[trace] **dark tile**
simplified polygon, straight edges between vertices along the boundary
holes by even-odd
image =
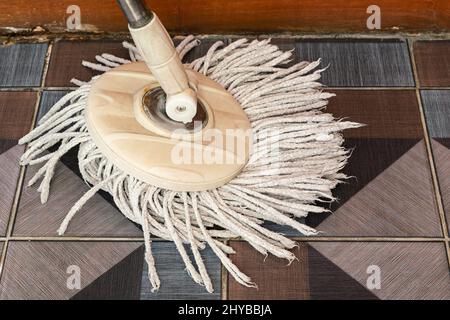
[[[0,92],[0,140],[18,140],[30,130],[31,126],[36,102],[37,94],[36,92]]]
[[[0,225],[0,236],[6,236],[7,227],[14,199],[20,171],[18,160],[24,149],[24,146],[16,146],[1,154],[0,155]]]
[[[152,251],[155,259],[157,271],[161,281],[161,286],[158,292],[152,293],[152,288],[148,278],[148,269],[146,263],[144,263],[144,270],[142,274],[141,295],[141,300],[189,299],[189,300],[206,299],[220,299],[221,295],[221,266],[220,261],[214,253],[208,248],[200,252],[213,285],[214,293],[208,293],[204,287],[194,282],[187,272],[184,264],[175,246],[172,242],[156,241],[152,243]],[[190,255],[191,261],[195,264],[193,257]]]
[[[228,299],[233,300],[245,300],[249,299],[254,300],[289,299],[309,299],[308,276],[308,250],[306,245],[302,243],[293,251],[298,259],[294,261],[288,266],[287,260],[280,259],[270,255],[267,258],[252,248],[247,242],[239,241],[231,241],[230,243],[237,253],[229,255],[234,264],[243,272],[251,278],[258,288],[252,288],[246,287],[238,283],[232,276],[228,275]]]
[[[5,152],[7,151],[13,147],[17,145],[17,140],[7,139],[0,139],[0,155]]]
[[[450,86],[450,41],[446,40],[447,41],[418,41],[414,43],[413,48],[414,54],[420,85],[425,87],[430,86]]]
[[[296,45],[296,40],[292,38],[272,38],[271,40],[271,44],[277,45],[279,49],[283,51],[290,51],[292,52],[291,61],[285,65],[283,66],[288,67],[289,67],[299,62],[300,62],[300,57],[297,46]]]
[[[35,241],[31,242],[11,241],[8,246],[7,254],[0,284],[0,299],[69,299],[81,292],[105,273],[109,272],[115,266],[121,263],[143,245],[139,242],[85,242],[79,241],[75,242]],[[134,268],[121,268],[121,274],[113,277],[122,279],[119,283],[109,282],[110,286],[105,293],[97,292],[96,298],[100,299],[108,296],[108,292],[115,290],[121,290],[125,293],[132,290],[119,285],[126,284],[126,279],[130,278],[130,285],[137,286],[133,280],[137,277],[128,273],[132,271],[137,272],[139,276],[141,271]],[[71,283],[71,277],[76,275],[79,270],[81,289],[71,288],[66,284]],[[88,294],[92,298],[94,293]]]
[[[47,44],[16,44],[9,46],[0,46],[0,87],[35,87],[40,85],[45,62],[45,58],[47,50]]]
[[[384,86],[414,86],[413,76],[408,51],[408,47],[406,41],[393,40],[300,40],[297,44],[297,53],[300,61],[311,61],[322,58],[322,67],[330,66],[327,70],[322,73],[321,82],[329,86],[345,87]]]
[[[327,236],[441,236],[439,218],[435,202],[432,180],[425,148],[418,104],[414,91],[367,90],[337,90],[336,97],[332,98],[327,110],[339,118],[344,117],[354,121],[366,124],[363,128],[349,130],[344,132],[345,146],[352,150],[349,162],[343,171],[351,178],[336,188],[333,193],[338,199],[331,207],[333,214],[310,214],[306,220],[308,224],[316,227]]]
[[[290,237],[294,237],[305,236],[300,232],[290,227],[283,225],[278,224],[270,221],[265,221],[263,225],[266,228],[270,230],[284,235],[285,236]],[[306,221],[306,219],[302,217],[303,218],[296,218],[297,221],[304,224]]]
[[[13,234],[17,236],[56,236],[59,226],[71,208],[89,189],[83,180],[61,163],[56,167],[50,188],[50,195],[46,204],[41,204],[40,195],[37,190],[39,183],[28,188],[27,183],[39,169],[39,166],[32,166],[27,168],[26,174],[18,209]],[[138,228],[117,209],[96,193],[74,217],[70,223],[64,236],[76,236],[81,237],[85,236],[108,237],[142,237],[142,231]]]
[[[127,49],[123,48],[121,41],[62,41],[57,43],[53,46],[51,56],[49,68],[46,79],[45,86],[50,87],[62,87],[75,86],[69,82],[73,78],[84,81],[88,81],[95,75],[99,73],[81,65],[83,59],[92,62],[96,62],[95,56],[105,53],[109,53],[120,57],[129,59],[129,54]]]
[[[450,299],[450,278],[444,244],[436,242],[430,243],[422,242],[311,242],[308,244],[320,254],[377,297],[384,300],[397,299],[415,300],[434,299]],[[315,271],[315,276],[310,278],[310,288],[326,291],[335,289],[338,293],[342,288],[338,286],[327,288],[323,280],[327,278],[328,269],[318,265],[314,266],[310,264],[310,274]],[[379,273],[379,289],[367,286],[367,284],[377,284],[371,281],[375,279]],[[328,297],[333,299],[335,293]],[[321,294],[321,298],[327,297]],[[367,297],[361,296],[362,300]]]

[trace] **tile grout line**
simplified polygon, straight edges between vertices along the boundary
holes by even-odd
[[[436,167],[432,150],[431,141],[429,134],[425,116],[424,108],[421,97],[421,88],[415,59],[414,55],[413,40],[408,37],[408,49],[414,76],[416,97],[418,104],[424,135],[425,142],[428,158],[429,165],[433,182],[436,204],[438,209],[444,242],[449,267],[450,269],[450,253],[449,234],[442,198]]]
[[[221,261],[220,260],[221,272],[221,300],[228,300],[228,277],[229,275],[227,270]],[[230,243],[230,241],[225,239],[224,244],[229,245]]]
[[[355,87],[337,86],[333,86],[323,85],[323,88],[327,89],[336,90],[346,90],[350,91],[367,90],[387,90],[392,91],[411,90],[416,90],[415,86],[400,86],[394,87],[390,86],[361,86]],[[26,91],[24,92],[45,90],[48,91],[66,91],[75,90],[79,88],[75,86],[64,86],[60,87],[54,86],[48,87],[0,87],[0,92],[5,91],[12,92],[19,92]],[[432,90],[450,90],[450,87],[441,87],[431,86],[429,87],[424,87],[421,89]]]
[[[427,238],[413,237],[409,238],[405,237],[344,237],[291,237],[294,240],[309,242],[318,241],[353,241],[382,242],[391,241],[428,242],[442,242],[446,243],[447,256],[450,262],[448,243],[448,232],[444,229],[444,238]],[[13,222],[8,221],[8,232],[11,227],[11,233],[5,238],[0,237],[0,241],[8,242],[13,240],[16,241],[142,241],[144,238],[129,238],[85,237],[16,237],[12,236]],[[427,137],[427,131],[420,98],[420,89],[418,80],[416,78],[415,65],[411,48],[409,52],[411,57],[411,62],[415,79],[415,87],[324,87],[327,89],[352,90],[415,90],[419,103],[423,128]],[[38,93],[33,125],[38,112],[42,91],[47,90],[73,90],[77,87],[44,87],[46,74],[43,74],[42,86],[33,88],[10,88],[13,91],[35,91]],[[227,286],[228,274],[222,264],[221,266],[221,278],[222,284],[221,299],[228,299],[228,290]],[[23,183],[24,173],[21,169],[21,174],[18,179],[22,179],[16,190],[16,195],[14,201],[18,203]],[[48,51],[48,58],[43,73],[47,72],[53,41],[50,41]],[[428,157],[434,161],[432,157],[431,148],[426,141]],[[450,89],[445,87],[428,87],[422,89],[442,89],[440,90]],[[1,257],[3,261],[6,254],[6,242]],[[1,279],[3,263],[4,262],[0,261],[0,279]],[[8,88],[0,88],[0,91],[7,91]],[[433,176],[433,182],[437,181],[437,177]],[[442,201],[440,195],[434,194]],[[445,223],[445,214],[444,219],[440,224]],[[434,162],[430,163],[430,167],[434,165]],[[17,212],[14,212],[14,220]],[[435,191],[439,190],[439,185],[437,190],[435,186]],[[11,214],[9,221],[13,218]],[[240,241],[240,239],[231,239],[236,240]],[[15,211],[18,211],[16,206]],[[159,241],[166,241],[162,239]]]
[[[296,236],[288,238],[292,240],[304,242],[383,242],[444,242],[448,239],[441,237],[327,237]],[[69,241],[83,241],[88,242],[101,241],[108,242],[112,241],[123,242],[144,241],[144,237],[101,237],[79,236],[12,236],[8,237],[0,237],[0,242],[8,240],[11,241],[62,241],[60,242]],[[159,238],[155,238],[151,241],[158,242],[170,242],[172,241]],[[229,241],[245,241],[241,238],[233,238]]]
[[[0,283],[2,278],[4,266],[6,260],[7,250],[9,245],[9,241],[11,240],[16,216],[17,214],[20,197],[24,181],[26,168],[24,166],[20,166],[20,170],[16,188],[14,196],[13,204],[12,204],[8,221],[7,231],[2,250],[2,253],[0,257]],[[44,64],[40,80],[40,87],[35,90],[37,94],[36,99],[33,115],[30,127],[30,131],[34,128],[41,101],[42,92],[44,89],[45,84],[45,80],[47,73],[52,49],[53,43],[51,40],[48,44],[46,55],[44,60]],[[25,151],[27,147],[26,145]]]

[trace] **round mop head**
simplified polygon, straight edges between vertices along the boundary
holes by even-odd
[[[127,172],[117,166],[95,143],[87,124],[86,110],[91,89],[95,86],[98,76],[86,83],[74,79],[79,88],[60,99],[40,121],[36,128],[20,140],[21,144],[28,143],[28,148],[21,158],[21,165],[44,164],[29,182],[29,186],[42,179],[39,188],[42,203],[46,203],[50,190],[50,184],[57,162],[69,150],[78,146],[79,171],[91,189],[76,202],[63,221],[58,231],[60,235],[64,234],[72,218],[97,191],[104,190],[111,195],[116,205],[126,217],[142,226],[146,249],[145,258],[149,267],[149,278],[154,289],[158,289],[160,284],[151,250],[151,235],[173,241],[194,281],[205,286],[210,293],[214,289],[199,252],[208,244],[231,275],[244,286],[256,286],[227,257],[235,251],[223,241],[232,238],[241,237],[263,255],[271,254],[292,261],[296,257],[288,250],[296,246],[295,242],[278,233],[269,230],[262,225],[266,221],[292,227],[303,235],[316,235],[316,230],[295,220],[309,214],[329,211],[318,203],[334,201],[331,190],[347,176],[339,172],[346,164],[348,153],[342,146],[343,140],[340,130],[358,127],[357,123],[337,120],[330,114],[322,112],[332,94],[324,92],[318,80],[323,69],[317,69],[321,61],[299,63],[285,68],[293,53],[281,51],[267,39],[262,41],[241,39],[226,46],[220,41],[211,46],[206,55],[185,66],[211,79],[223,86],[243,108],[252,128],[252,147],[246,163],[236,176],[223,185],[202,191],[181,191],[150,184],[137,173]],[[107,54],[97,56],[98,63],[82,62],[85,66],[105,72],[129,63],[142,60],[134,45],[123,43],[130,53],[130,61]],[[181,59],[200,42],[190,35],[176,47]],[[190,258],[184,244],[190,245],[194,262]],[[57,151],[47,153],[43,151],[55,146]]]

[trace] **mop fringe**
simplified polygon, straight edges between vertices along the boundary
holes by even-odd
[[[38,190],[41,194],[41,202],[45,204],[50,193],[52,177],[59,159],[72,148],[79,146],[78,157],[79,169],[84,180],[92,188],[74,204],[57,231],[60,236],[64,234],[72,218],[98,190],[108,191],[121,212],[129,219],[142,226],[145,245],[145,259],[148,265],[148,274],[153,290],[159,290],[160,283],[151,249],[151,235],[173,241],[180,254],[188,272],[195,282],[204,285],[208,293],[214,290],[200,252],[208,245],[237,282],[245,286],[256,287],[249,277],[240,271],[228,256],[235,251],[223,241],[231,238],[240,237],[263,255],[271,254],[291,262],[297,258],[290,250],[297,244],[283,235],[268,229],[262,224],[267,221],[291,227],[306,236],[317,235],[316,230],[296,220],[311,213],[316,214],[329,211],[320,203],[335,201],[331,189],[348,177],[339,172],[346,164],[349,154],[342,146],[341,130],[359,127],[358,123],[338,120],[323,111],[333,94],[324,92],[318,80],[323,69],[317,69],[321,61],[301,62],[285,68],[292,55],[291,51],[283,52],[268,39],[264,41],[241,39],[226,46],[220,40],[212,45],[206,55],[189,63],[188,67],[205,75],[223,85],[243,107],[252,125],[254,146],[249,161],[240,174],[226,185],[213,190],[198,192],[176,192],[155,187],[127,174],[111,163],[99,150],[90,137],[83,114],[91,86],[98,76],[87,82],[72,79],[79,88],[61,98],[39,122],[37,127],[18,142],[29,146],[19,162],[23,165],[44,164],[29,182],[30,186],[41,180]],[[97,63],[83,61],[84,66],[103,72],[125,63],[142,60],[136,47],[125,41],[123,46],[129,50],[130,59],[123,59],[106,53],[96,56]],[[190,35],[178,45],[177,50],[181,59],[201,41]],[[56,145],[58,150],[50,153],[44,151]],[[185,245],[189,245],[194,259],[187,253]]]

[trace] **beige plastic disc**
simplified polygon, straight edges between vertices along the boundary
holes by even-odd
[[[251,145],[251,128],[248,118],[237,101],[220,85],[199,73],[186,69],[191,87],[197,91],[198,111],[194,122],[186,125],[170,120],[161,110],[164,100],[164,95],[157,82],[143,62],[136,62],[117,67],[105,73],[96,80],[91,89],[85,114],[89,132],[101,152],[120,169],[129,174],[154,186],[176,191],[198,191],[216,188],[228,182],[240,172],[247,162]]]

